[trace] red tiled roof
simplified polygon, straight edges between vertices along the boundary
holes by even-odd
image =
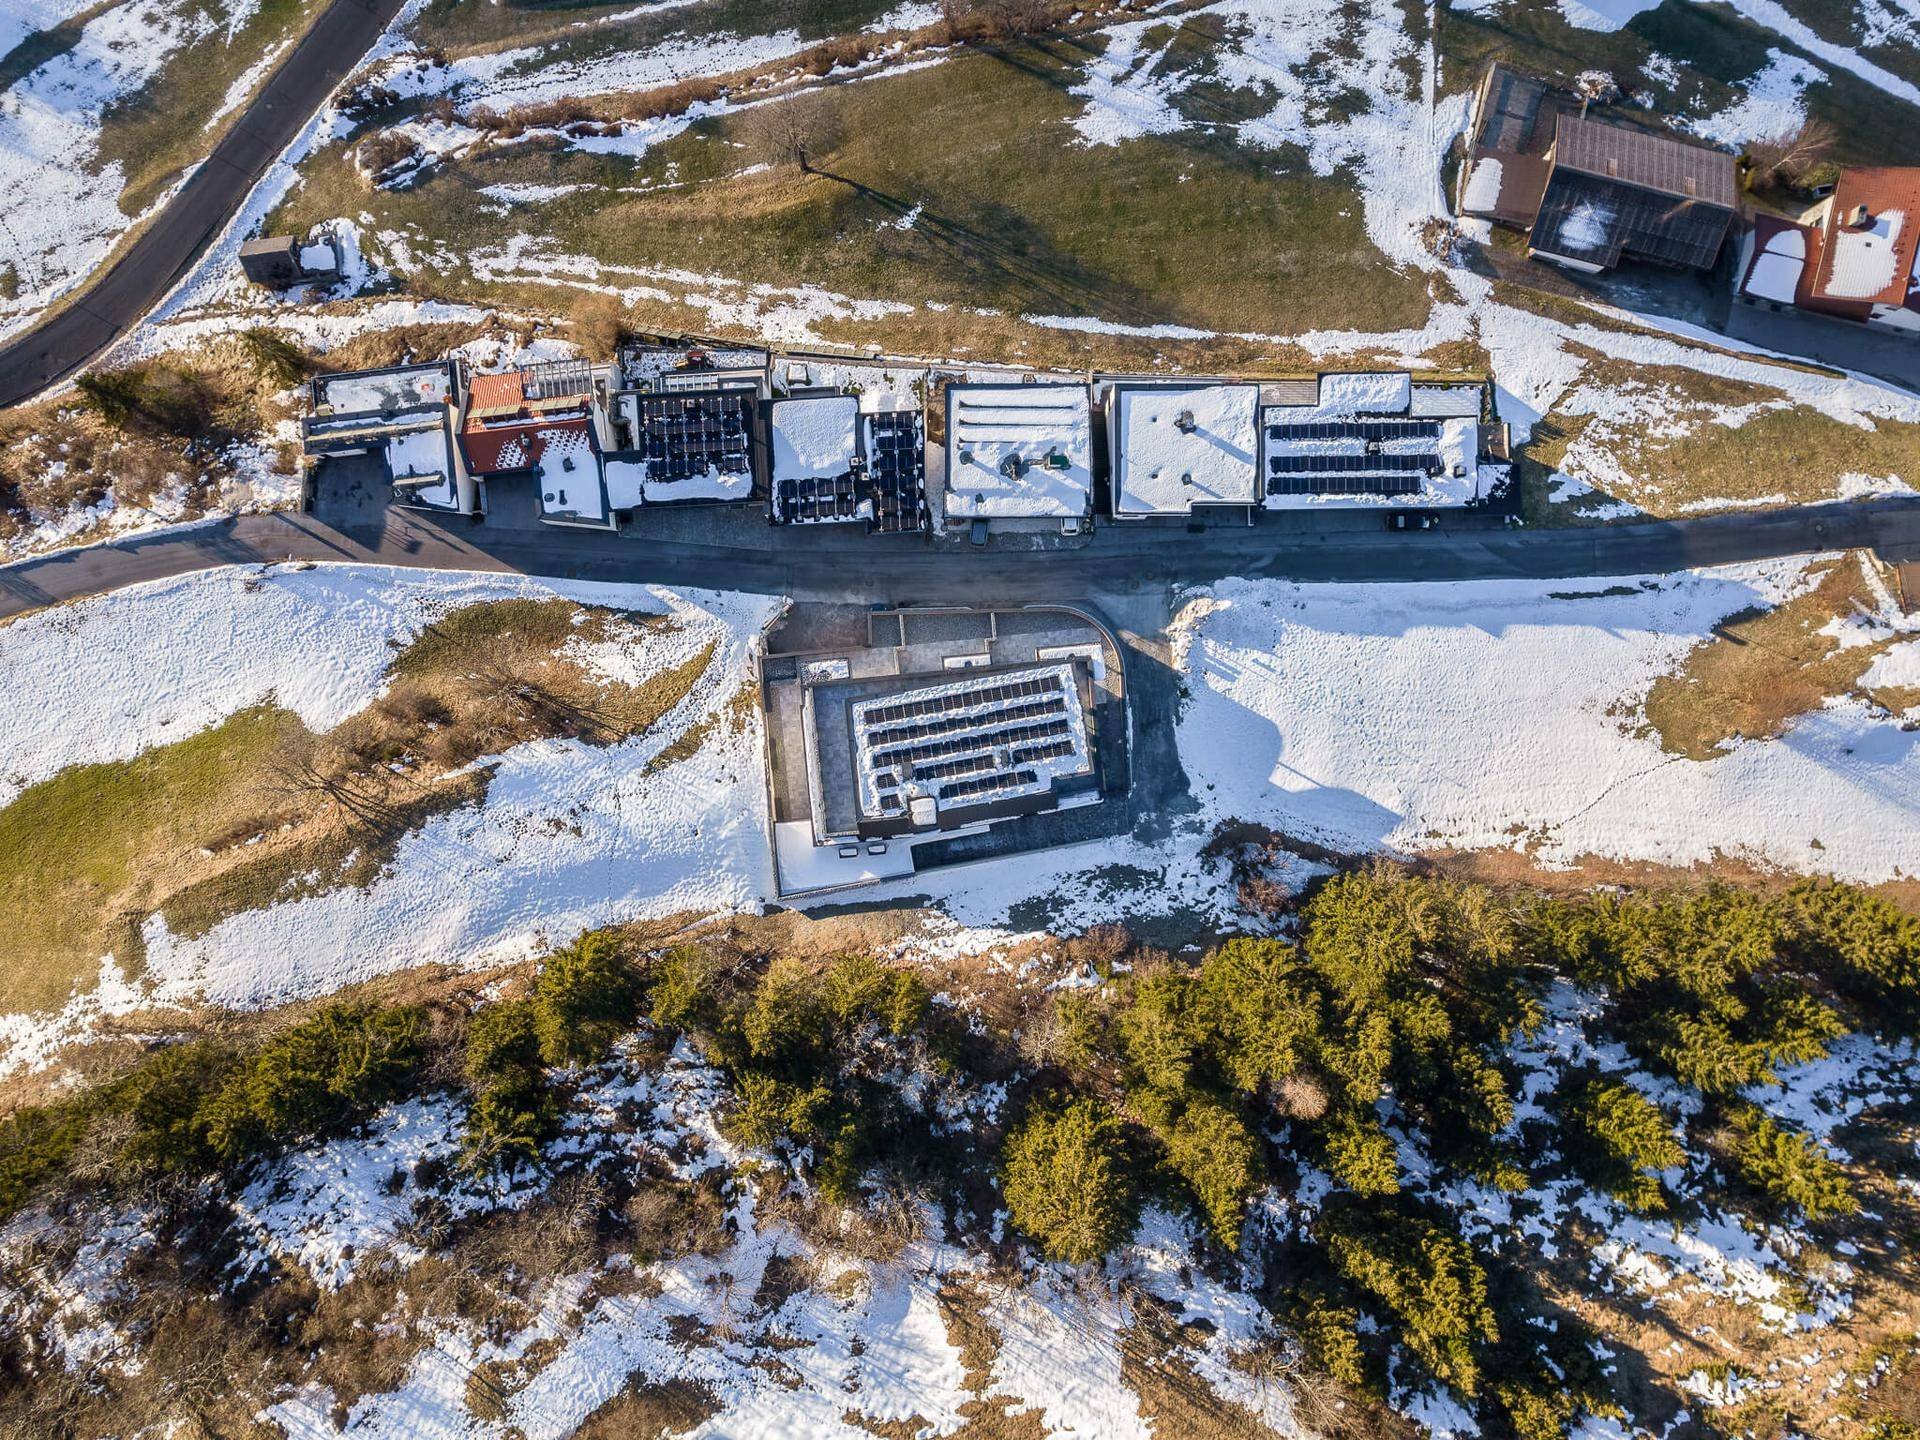
[[[524,420],[479,427],[470,422],[460,436],[469,471],[481,475],[535,468],[551,439],[567,435],[580,436],[592,447],[592,427],[586,415],[567,417],[535,416]]]
[[[509,406],[518,407],[525,403],[523,371],[514,370],[499,374],[473,376],[469,386],[470,410]]]
[[[1864,167],[1843,169],[1831,199],[1824,231],[1822,251],[1811,289],[1816,297],[1856,304],[1900,306],[1907,305],[1917,249],[1920,245],[1920,167]],[[1871,295],[1833,295],[1834,266],[1841,247],[1831,242],[1837,232],[1846,228],[1849,215],[1863,203],[1871,216],[1884,216],[1898,211],[1901,217],[1897,232],[1890,238],[1895,257],[1891,276],[1883,287]]]

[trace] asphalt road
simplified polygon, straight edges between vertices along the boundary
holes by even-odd
[[[402,7],[403,0],[334,0],[329,9],[288,56],[190,179],[110,267],[94,275],[57,313],[0,348],[0,406],[13,405],[66,378],[136,325],[188,271],[239,208],[260,177],[367,51]]]
[[[449,528],[419,515],[389,509],[379,524],[337,530],[306,514],[248,516],[123,542],[57,552],[0,568],[0,618],[146,581],[218,566],[305,559],[732,589],[818,600],[1010,604],[1245,575],[1316,581],[1378,582],[1515,578],[1530,580],[1638,575],[1832,549],[1871,547],[1893,562],[1920,555],[1920,496],[1891,498],[1582,529],[1460,529],[1411,534],[1356,529],[1304,534],[1281,518],[1251,526],[1222,524],[1197,535],[1183,528],[1106,525],[1084,549],[1040,551],[952,548],[921,540],[839,533],[842,527],[757,532],[723,545],[633,533],[503,530],[461,523]]]

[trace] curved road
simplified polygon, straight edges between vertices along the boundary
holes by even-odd
[[[1565,579],[1646,574],[1832,549],[1873,548],[1892,561],[1920,556],[1920,496],[1579,529],[1446,530],[1417,534],[1345,530],[1306,535],[1274,524],[1209,526],[1206,533],[1107,525],[1083,548],[1071,550],[981,550],[811,529],[763,530],[729,544],[706,544],[646,534],[492,529],[487,525],[445,527],[420,515],[389,509],[379,524],[340,530],[299,513],[247,516],[142,538],[48,554],[0,568],[0,618],[138,583],[218,566],[297,560],[356,562],[455,570],[505,571],[560,578],[664,583],[842,601],[1013,603],[1241,576],[1360,582],[1485,579]]]
[[[15,404],[68,377],[137,324],[185,274],[236,213],[262,175],[366,53],[400,9],[404,0],[332,0],[332,4],[279,66],[198,169],[115,262],[93,276],[53,314],[0,348],[0,407]]]

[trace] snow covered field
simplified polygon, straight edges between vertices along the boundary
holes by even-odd
[[[873,890],[875,900],[930,898],[985,944],[1037,901],[1059,927],[1232,904],[1223,873],[1199,853],[1219,823],[1249,820],[1346,850],[1522,846],[1548,866],[1590,855],[1684,866],[1722,855],[1871,882],[1920,873],[1920,733],[1854,699],[1836,698],[1773,741],[1749,741],[1704,764],[1665,753],[1638,717],[1649,686],[1735,610],[1778,602],[1805,586],[1808,561],[1787,561],[1610,584],[1508,582],[1358,587],[1227,581],[1195,597],[1175,636],[1192,693],[1178,741],[1199,810],[1153,844],[1133,838],[925,875]],[[774,602],[738,596],[333,566],[204,572],[27,617],[0,630],[0,675],[22,702],[0,748],[3,799],[69,765],[125,758],[270,698],[323,728],[378,694],[390,653],[436,614],[481,599],[548,594],[675,615],[677,655],[713,642],[716,656],[692,694],[648,735],[602,751],[564,740],[524,744],[503,755],[485,805],[441,816],[405,839],[388,871],[365,890],[346,888],[237,915],[190,939],[148,920],[146,977],[130,991],[109,966],[106,996],[76,998],[63,1021],[17,1018],[1,1028],[23,1063],[96,1017],[103,999],[121,1010],[143,997],[264,1005],[418,963],[509,961],[616,918],[757,907],[770,893],[758,734],[719,732],[690,759],[648,774],[648,760],[747,679],[747,648]],[[1897,642],[1874,665],[1894,685],[1920,658],[1919,638]]]
[[[1803,582],[1805,560],[1650,578],[1622,586],[1510,582],[1435,585],[1310,587],[1270,582],[1223,582],[1200,600],[1187,633],[1186,665],[1195,697],[1181,728],[1181,754],[1197,791],[1215,814],[1266,823],[1343,848],[1504,847],[1518,842],[1548,865],[1592,855],[1684,866],[1722,855],[1871,882],[1920,873],[1920,734],[1856,699],[1836,697],[1774,741],[1737,741],[1730,754],[1701,764],[1671,755],[1640,729],[1637,708],[1651,685],[1730,612],[1781,602]]]

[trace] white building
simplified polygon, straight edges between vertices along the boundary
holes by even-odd
[[[1118,519],[1190,515],[1196,506],[1257,506],[1262,499],[1258,455],[1260,386],[1248,383],[1129,382],[1111,384],[1106,395],[1112,473],[1112,514]]]
[[[1458,507],[1487,497],[1510,476],[1502,427],[1482,424],[1483,386],[1477,383],[1417,381],[1406,372],[1352,372],[1322,374],[1308,399],[1262,407],[1260,454],[1265,508],[1276,510],[1379,505],[1412,508]],[[1274,390],[1302,388],[1290,383]]]
[[[949,524],[1004,521],[1078,522],[1092,511],[1092,441],[1089,396],[1085,386],[1053,383],[1024,384],[954,384],[946,391],[946,517]]]

